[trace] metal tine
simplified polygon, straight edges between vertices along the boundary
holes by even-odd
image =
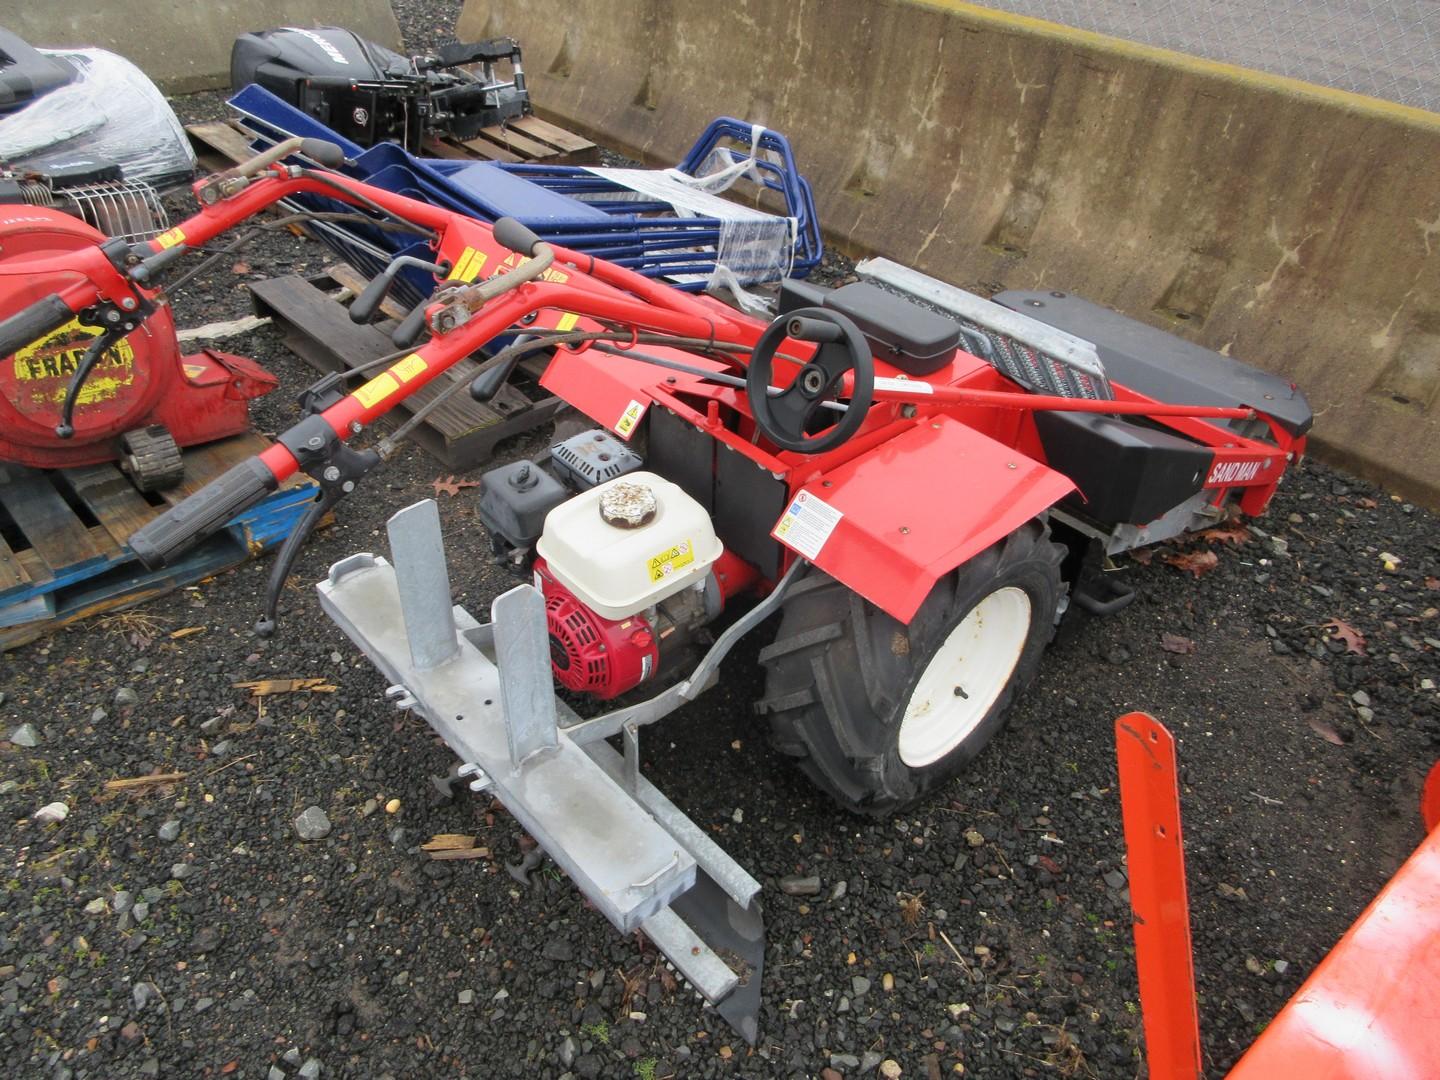
[[[417,670],[429,670],[440,666],[457,656],[459,650],[438,508],[434,500],[427,499],[398,511],[387,522],[398,591],[412,662]]]

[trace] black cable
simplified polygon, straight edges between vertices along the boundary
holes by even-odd
[[[432,230],[409,221],[366,196],[336,179],[333,174],[306,168],[302,168],[299,173],[304,177],[341,192],[350,199],[375,211],[384,217],[404,225],[405,230],[426,238],[432,242],[437,239],[437,234]]]

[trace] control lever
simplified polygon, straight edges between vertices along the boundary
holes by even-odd
[[[390,290],[398,273],[408,267],[425,270],[442,279],[451,270],[449,262],[431,263],[413,256],[401,255],[392,260],[383,271],[369,282],[349,308],[350,319],[357,324],[365,324],[371,321]]]
[[[108,302],[101,304],[95,313],[104,330],[91,341],[67,386],[61,409],[60,421],[53,430],[59,439],[68,439],[74,436],[73,413],[84,385],[106,352],[126,337],[139,326],[144,316],[155,309],[148,301],[142,301],[133,312],[122,312],[119,307]]]

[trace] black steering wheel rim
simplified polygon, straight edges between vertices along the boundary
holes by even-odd
[[[782,449],[809,454],[823,453],[844,443],[859,430],[873,401],[874,365],[868,341],[849,318],[829,308],[807,307],[789,312],[772,321],[753,347],[747,371],[746,387],[748,403],[757,425],[769,440]],[[838,327],[837,340],[820,342],[811,358],[781,394],[771,397],[768,391],[773,382],[774,357],[796,320],[814,320]],[[805,434],[804,425],[812,413],[838,389],[845,374],[853,372],[853,384],[848,408],[833,426],[814,436]]]

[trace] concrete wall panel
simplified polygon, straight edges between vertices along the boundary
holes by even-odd
[[[138,65],[169,94],[228,86],[230,49],[235,38],[242,33],[281,26],[338,25],[392,48],[400,47],[400,31],[389,0],[127,0],[71,0],[65,3],[15,2],[3,20],[5,27],[37,47],[99,47],[118,53]]]
[[[786,132],[812,182],[828,237],[851,252],[879,252],[961,285],[1067,288],[1213,348],[1290,376],[1306,389],[1319,416],[1313,446],[1325,456],[1435,505],[1440,491],[1440,116],[946,0],[468,0],[457,29],[463,39],[506,32],[522,40],[536,101],[564,122],[653,161],[674,162],[713,115],[730,113]]]

